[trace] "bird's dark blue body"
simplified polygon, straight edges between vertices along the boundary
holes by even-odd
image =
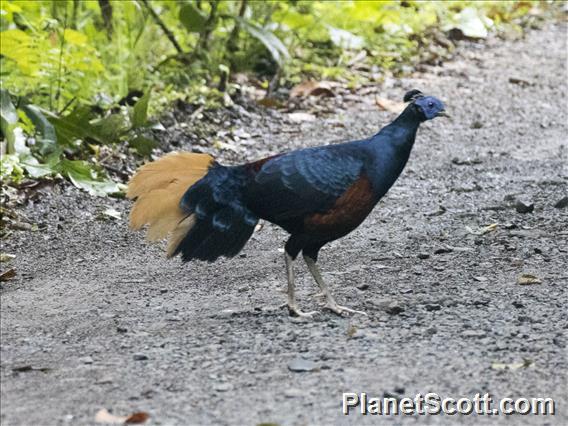
[[[344,236],[357,227],[396,181],[408,161],[420,123],[443,113],[443,104],[435,98],[421,96],[410,103],[397,119],[369,139],[299,150],[239,166],[227,167],[216,165],[211,168],[208,174],[187,191],[180,204],[183,210],[197,215],[198,223],[192,230],[194,237],[188,236],[178,250],[186,261],[195,258],[212,261],[221,255],[234,256],[244,245],[250,236],[259,218],[275,223],[290,233],[291,237],[285,249],[293,259],[302,251],[316,261],[319,249],[328,242]],[[206,235],[206,242],[197,242]]]
[[[318,312],[304,312],[299,308],[296,298],[294,264],[296,258],[301,252],[309,270],[325,299],[325,307],[335,313],[365,313],[338,304],[324,280],[316,263],[322,245],[346,235],[362,223],[378,202],[388,191],[402,172],[409,158],[420,123],[445,114],[442,102],[413,89],[404,96],[404,102],[410,102],[398,118],[369,139],[304,149],[277,155],[242,165],[229,167],[219,165],[210,155],[191,153],[173,153],[141,167],[129,182],[127,196],[136,200],[130,215],[130,224],[135,230],[148,225],[148,238],[154,241],[169,236],[167,254],[170,258],[180,253],[183,261],[198,259],[212,262],[221,256],[232,257],[239,253],[251,236],[259,220],[263,219],[278,225],[290,233],[285,249],[288,307],[290,314],[301,317],[311,317]]]

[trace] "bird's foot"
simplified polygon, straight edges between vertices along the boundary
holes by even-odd
[[[287,305],[290,316],[296,317],[313,319],[315,315],[316,316],[320,313],[317,311],[304,312],[299,309],[296,305]]]
[[[333,302],[328,301],[324,307],[326,309],[328,309],[335,313],[339,315],[341,315],[344,313],[360,314],[366,316],[368,316],[365,312],[352,309],[348,307],[337,304],[334,300]]]

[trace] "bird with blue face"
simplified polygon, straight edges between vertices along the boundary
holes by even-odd
[[[412,90],[403,97],[409,104],[395,120],[368,139],[297,150],[236,166],[222,166],[207,154],[172,153],[159,160],[143,166],[129,182],[127,196],[136,200],[130,216],[131,227],[137,230],[148,224],[148,239],[157,240],[169,236],[168,257],[180,254],[183,261],[202,260],[213,262],[221,256],[232,257],[239,253],[252,234],[260,218],[278,225],[291,235],[285,245],[285,259],[288,287],[288,308],[291,315],[309,318],[318,311],[302,312],[298,307],[295,295],[294,261],[301,252],[309,270],[325,298],[325,308],[335,313],[364,313],[338,304],[333,297],[316,264],[320,249],[326,244],[348,234],[360,225],[378,202],[389,190],[404,169],[415,141],[417,130],[422,122],[446,115],[443,103],[435,97],[423,95],[419,90]]]

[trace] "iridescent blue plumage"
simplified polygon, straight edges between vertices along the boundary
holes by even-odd
[[[444,112],[443,103],[434,97],[423,96],[417,91],[407,93],[406,100],[412,101],[398,118],[368,139],[299,150],[236,167],[226,167],[216,164],[205,177],[188,189],[181,202],[182,209],[188,213],[195,213],[203,228],[218,234],[220,239],[238,229],[247,229],[233,245],[217,243],[217,238],[210,238],[204,242],[197,241],[189,235],[178,250],[186,261],[195,258],[211,261],[222,255],[234,255],[240,250],[250,235],[259,217],[277,224],[292,234],[291,241],[301,240],[301,244],[288,244],[293,258],[307,243],[313,247],[327,243],[337,234],[346,234],[359,224],[346,220],[344,226],[337,224],[338,230],[327,238],[321,235],[313,236],[313,231],[306,230],[305,221],[315,215],[333,212],[342,196],[360,180],[365,179],[370,181],[368,203],[376,204],[386,193],[401,173],[409,157],[419,124]],[[355,202],[350,205],[341,205],[341,209],[358,209],[362,206]]]
[[[436,98],[423,95],[417,90],[406,93],[405,100],[410,103],[395,120],[369,139],[298,150],[236,167],[213,166],[206,175],[186,192],[180,204],[184,213],[197,215],[197,222],[175,252],[181,252],[184,260],[199,259],[212,261],[223,255],[228,257],[236,255],[246,243],[259,219],[264,219],[279,225],[291,234],[286,246],[287,261],[293,261],[301,251],[321,288],[325,287],[315,265],[320,248],[327,243],[348,234],[360,224],[395,182],[407,163],[420,123],[445,114],[443,103]],[[328,307],[336,312],[349,309],[338,306],[329,294]],[[293,300],[289,299],[290,310],[300,314]],[[288,278],[292,285],[291,293],[293,298],[293,278]]]

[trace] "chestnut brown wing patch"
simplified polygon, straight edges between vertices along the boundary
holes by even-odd
[[[352,184],[337,200],[335,203],[327,212],[311,214],[304,219],[304,229],[306,233],[323,237],[335,239],[348,233],[361,224],[371,211],[376,204],[376,200],[371,183],[367,176],[363,175]]]

